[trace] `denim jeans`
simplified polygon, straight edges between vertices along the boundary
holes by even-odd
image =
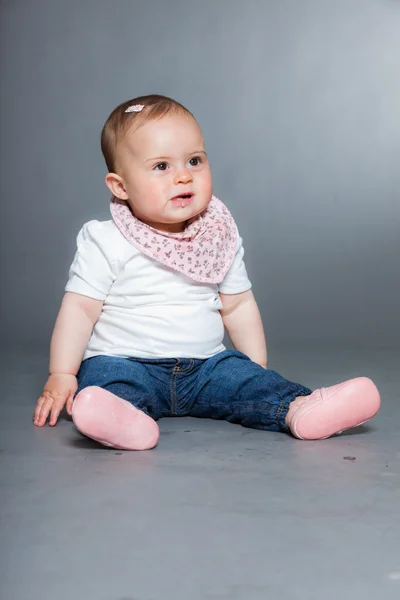
[[[303,386],[286,380],[275,371],[262,368],[241,352],[234,350],[225,350],[207,359],[177,358],[163,358],[151,359],[130,357],[126,358],[100,355],[83,360],[77,377],[79,386],[76,395],[86,386],[99,386],[130,402],[156,420],[169,416],[188,416],[204,418],[221,419],[247,427],[264,430],[288,432],[285,420],[289,405],[296,397],[311,394],[311,390]]]

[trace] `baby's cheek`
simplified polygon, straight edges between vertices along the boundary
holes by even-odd
[[[201,186],[200,184],[202,195],[203,193],[205,197],[211,197],[212,193],[212,181],[211,176],[206,178],[204,178],[201,182]]]
[[[160,203],[165,197],[167,193],[166,187],[165,185],[155,184],[153,183],[148,186],[146,190],[145,199],[146,204],[152,209],[156,209],[159,207]]]

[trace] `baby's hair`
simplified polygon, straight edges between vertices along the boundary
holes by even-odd
[[[101,148],[109,172],[115,172],[116,166],[116,151],[118,144],[123,138],[127,131],[132,128],[137,129],[145,123],[151,120],[159,119],[168,114],[180,113],[189,115],[194,118],[191,112],[178,102],[168,97],[160,95],[148,95],[138,97],[124,102],[115,108],[108,118],[102,130],[101,137]],[[136,105],[143,105],[143,108],[138,111],[126,112],[128,108]]]

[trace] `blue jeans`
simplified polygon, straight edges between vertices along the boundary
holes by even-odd
[[[237,350],[225,350],[207,359],[177,358],[165,358],[150,359],[130,357],[126,358],[100,355],[84,360],[77,375],[79,385],[76,395],[86,386],[99,386],[130,402],[156,420],[169,416],[188,416],[204,418],[221,419],[255,429],[289,432],[285,419],[290,402],[297,397],[311,394],[311,390],[303,386],[286,380],[273,370],[267,370],[255,363],[247,356]]]

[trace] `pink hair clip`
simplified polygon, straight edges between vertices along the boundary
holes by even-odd
[[[136,104],[138,105],[132,105],[128,107],[125,111],[125,113],[138,112],[142,111],[145,106],[140,104]]]

